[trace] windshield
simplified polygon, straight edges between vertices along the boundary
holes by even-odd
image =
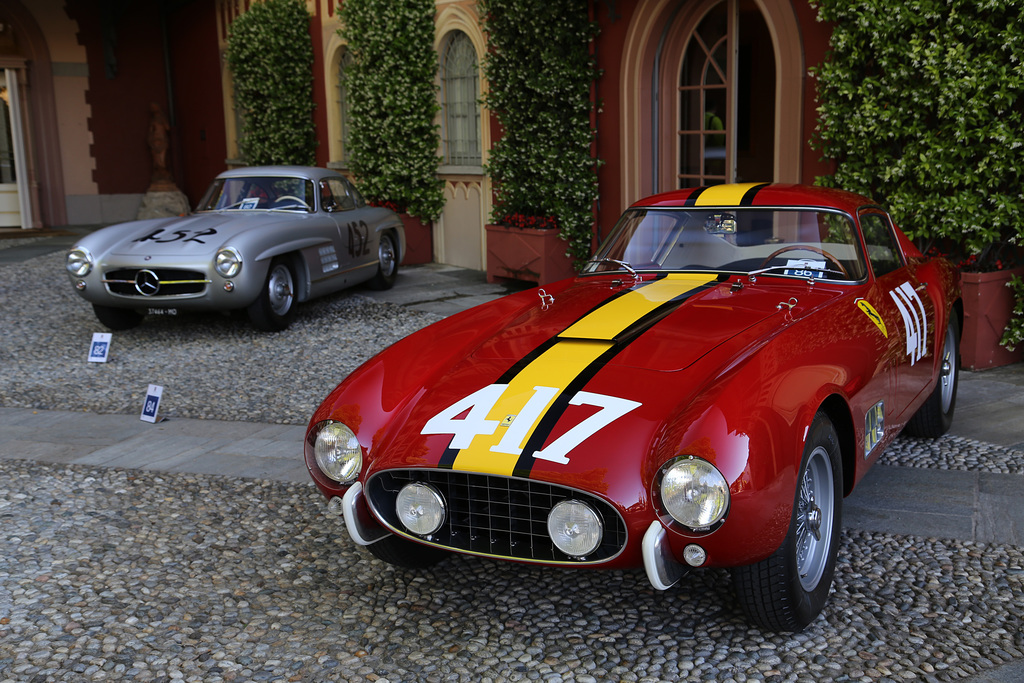
[[[311,212],[315,209],[315,198],[312,181],[303,178],[271,176],[255,176],[235,178],[216,178],[197,207],[197,211],[224,210],[285,210]]]
[[[627,210],[593,260],[584,268],[583,273],[598,273],[618,270],[728,272],[767,274],[806,278],[856,281],[865,278],[866,271],[853,224],[849,216],[843,213],[817,209],[734,209],[694,209],[688,208],[639,208]]]

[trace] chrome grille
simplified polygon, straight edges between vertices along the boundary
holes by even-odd
[[[111,293],[124,296],[140,297],[147,296],[184,296],[201,294],[205,291],[206,285],[210,282],[202,272],[190,270],[165,268],[155,268],[151,269],[119,269],[106,272],[103,281]],[[155,275],[159,283],[156,292],[152,294],[144,294],[137,286],[139,275],[142,270]]]
[[[371,476],[365,487],[368,502],[376,514],[395,530],[435,545],[476,554],[550,563],[583,564],[605,561],[619,554],[626,544],[627,534],[624,522],[615,509],[602,499],[574,489],[525,479],[442,470],[386,470]],[[591,555],[581,559],[568,556],[553,546],[547,531],[547,515],[557,502],[570,499],[588,502],[603,520],[604,536],[598,549]],[[395,503],[398,492],[409,482],[428,483],[436,488],[445,499],[447,514],[442,527],[429,537],[416,536],[405,529],[397,518]]]

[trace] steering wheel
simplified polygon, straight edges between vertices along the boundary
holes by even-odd
[[[293,200],[297,203],[302,205],[308,210],[311,208],[307,202],[301,198],[291,195],[281,195],[274,200],[274,205],[276,206],[280,203],[285,200]]]
[[[800,250],[810,251],[818,254],[824,257],[836,265],[839,271],[846,279],[850,279],[850,275],[844,266],[835,256],[820,248],[811,245],[799,244],[790,244],[782,247],[771,254],[762,261],[760,268],[765,268],[773,259],[786,252]]]

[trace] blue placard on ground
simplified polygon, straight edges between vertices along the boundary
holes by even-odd
[[[94,333],[92,339],[88,359],[89,362],[107,362],[112,334],[110,333]]]
[[[155,423],[157,420],[157,415],[162,394],[162,386],[149,384],[143,409],[140,420]]]

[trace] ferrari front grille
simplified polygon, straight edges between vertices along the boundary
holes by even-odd
[[[396,532],[436,546],[480,555],[546,563],[585,564],[604,562],[618,555],[626,545],[627,535],[625,524],[615,508],[602,499],[578,490],[526,479],[442,470],[411,469],[384,471],[371,476],[365,486],[367,500],[375,514]],[[555,547],[547,531],[547,517],[553,506],[564,500],[586,501],[603,520],[604,534],[600,546],[585,558],[570,557]],[[431,485],[442,495],[446,508],[445,520],[440,529],[426,537],[413,534],[403,527],[396,514],[396,499],[399,491],[412,481]]]
[[[162,297],[187,296],[203,294],[209,281],[201,271],[166,268],[155,268],[153,269],[119,269],[106,272],[103,281],[110,293],[123,296],[140,297],[158,296]]]

